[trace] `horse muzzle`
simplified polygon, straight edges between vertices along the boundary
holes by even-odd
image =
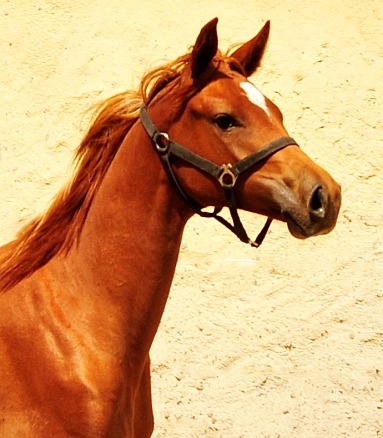
[[[288,225],[289,230],[292,235],[297,238],[302,239],[317,235],[327,234],[335,227],[341,204],[341,186],[332,180],[331,189],[329,186],[318,184],[311,190],[306,203],[299,204],[295,203],[289,205],[283,209],[283,215]]]

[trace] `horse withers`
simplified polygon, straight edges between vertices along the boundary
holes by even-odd
[[[138,92],[126,92],[111,98],[102,105],[78,150],[76,173],[66,188],[58,194],[48,211],[24,228],[18,238],[0,249],[0,436],[6,438],[80,437],[85,438],[149,438],[153,429],[149,351],[163,312],[173,277],[185,224],[194,213],[211,216],[219,220],[242,240],[255,246],[259,245],[266,231],[255,242],[249,239],[239,217],[238,208],[259,214],[286,222],[294,237],[303,238],[330,232],[335,225],[341,201],[340,187],[327,172],[313,162],[288,135],[283,125],[281,111],[248,80],[260,64],[269,35],[269,23],[252,39],[230,54],[224,55],[217,48],[216,18],[203,27],[192,50],[172,63],[148,72]],[[220,217],[218,211],[227,206],[231,210],[232,223]],[[214,212],[206,213],[207,206],[214,206]]]

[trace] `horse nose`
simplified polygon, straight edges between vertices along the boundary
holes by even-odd
[[[319,185],[313,190],[309,199],[308,204],[308,209],[310,216],[311,220],[314,222],[321,220],[325,217],[327,211],[329,198],[327,191],[323,187]]]

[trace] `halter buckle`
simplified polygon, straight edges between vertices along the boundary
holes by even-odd
[[[221,167],[221,171],[219,175],[218,180],[223,188],[225,189],[229,189],[233,188],[237,179],[238,175],[235,174],[232,169],[232,165],[230,163],[228,164],[223,164]]]

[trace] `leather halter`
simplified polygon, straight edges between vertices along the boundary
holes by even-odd
[[[169,139],[169,135],[158,130],[148,114],[145,104],[142,104],[140,111],[140,119],[156,150],[160,158],[165,171],[188,206],[193,212],[203,217],[213,217],[235,234],[242,242],[250,244],[253,247],[259,247],[265,237],[272,220],[268,218],[262,230],[254,241],[249,238],[240,220],[238,213],[233,189],[237,179],[240,175],[251,167],[278,151],[290,145],[299,145],[290,137],[283,137],[276,140],[267,145],[234,164],[224,164],[220,166],[200,156]],[[216,207],[212,213],[203,211],[196,201],[187,194],[182,187],[173,171],[170,160],[171,155],[178,157],[200,170],[210,175],[219,182],[224,191],[233,222],[233,224],[217,214],[223,209]]]

